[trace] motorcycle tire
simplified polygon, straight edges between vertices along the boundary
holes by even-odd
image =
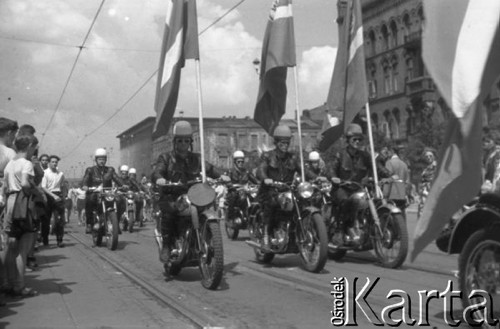
[[[301,239],[306,242],[298,244],[301,258],[304,268],[308,271],[314,273],[319,273],[324,267],[327,261],[328,239],[323,217],[318,213],[316,213],[303,221],[303,228],[307,231],[300,233],[303,235]]]
[[[128,229],[128,221],[129,223],[127,216],[124,214],[123,214],[120,221],[122,226],[122,231],[127,231]]]
[[[239,233],[239,229],[237,228],[235,228],[234,220],[227,219],[225,223],[225,228],[228,238],[232,240],[236,240],[238,237]]]
[[[115,212],[109,212],[107,215],[106,221],[106,225],[107,233],[106,231],[107,240],[106,244],[107,244],[108,249],[112,250],[116,250],[116,249],[118,245],[118,238],[119,230],[117,216]]]
[[[383,237],[376,233],[375,236],[375,240],[373,244],[374,246],[375,252],[382,266],[388,268],[399,268],[404,262],[407,256],[408,250],[408,235],[406,223],[404,216],[400,213],[392,213],[388,211],[379,213],[380,223]],[[393,249],[395,244],[398,240],[400,243],[400,247],[395,256],[390,258],[384,253],[384,249]]]
[[[473,290],[478,290],[491,291],[492,279],[496,281],[494,271],[499,266],[487,266],[482,262],[490,260],[491,261],[499,259],[500,247],[500,228],[496,227],[495,228],[481,229],[469,236],[459,256],[458,264],[459,274],[458,278],[459,284],[459,288],[462,293],[462,302],[464,309],[474,304],[469,296]],[[471,314],[467,314],[465,319],[469,324],[483,320],[485,318],[479,317],[477,311]],[[487,321],[483,321],[482,328],[498,328],[497,326],[488,324]],[[498,311],[493,314],[489,314],[489,318],[498,318]],[[493,303],[498,300],[498,296],[493,295]],[[487,273],[481,273],[481,271],[487,271]],[[488,309],[488,313],[494,310]],[[493,250],[493,255],[490,254]],[[492,274],[495,277],[491,278]],[[493,283],[498,285],[498,282]]]
[[[200,247],[200,257],[199,268],[201,273],[202,279],[201,283],[206,289],[215,290],[219,285],[222,279],[224,267],[223,249],[222,237],[219,222],[208,222],[202,230],[200,230],[200,240],[202,244]]]
[[[133,211],[129,211],[128,214],[129,221],[128,222],[128,232],[131,233],[133,232],[133,228],[135,220],[135,213]]]

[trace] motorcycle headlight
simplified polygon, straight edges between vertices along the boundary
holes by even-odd
[[[322,182],[321,188],[321,192],[324,193],[328,193],[330,192],[332,188],[332,184],[328,182],[324,182],[323,184]]]
[[[300,183],[298,187],[298,192],[300,196],[301,197],[305,199],[309,198],[313,195],[314,191],[314,189],[311,183],[307,182],[302,182],[304,183]]]
[[[110,202],[113,201],[114,201],[115,197],[113,193],[109,192],[107,193],[106,193],[104,197],[106,201]]]
[[[127,194],[127,198],[131,199],[134,198],[134,193],[132,191],[128,191]]]
[[[176,206],[179,212],[183,212],[185,210],[190,206],[190,202],[188,196],[186,195],[181,195],[176,201]]]

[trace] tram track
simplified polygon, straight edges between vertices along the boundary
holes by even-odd
[[[183,304],[156,287],[130,270],[123,266],[117,261],[102,252],[98,252],[99,249],[94,248],[89,245],[89,240],[85,239],[74,233],[66,233],[77,241],[89,251],[103,260],[125,276],[133,283],[142,289],[159,303],[173,310],[182,318],[186,320],[196,328],[202,329],[216,327],[218,320],[190,309]]]

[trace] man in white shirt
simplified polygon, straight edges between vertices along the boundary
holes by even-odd
[[[66,193],[64,185],[65,180],[64,175],[57,167],[60,160],[58,156],[52,154],[49,158],[48,168],[44,171],[44,175],[42,181],[41,186],[48,196],[49,210],[48,218],[51,218],[52,212],[55,216],[54,221],[54,232],[56,236],[58,247],[64,247],[63,240],[65,217],[64,201]]]

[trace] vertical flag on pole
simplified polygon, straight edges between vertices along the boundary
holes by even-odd
[[[443,97],[451,108],[455,117],[449,124],[440,154],[437,174],[416,229],[414,245],[411,255],[412,261],[431,242],[438,236],[440,231],[454,212],[477,195],[481,182],[481,148],[482,102],[495,80],[500,74],[500,62],[497,57],[500,52],[500,1],[464,0],[424,1],[426,22],[423,40],[423,55],[426,66]]]
[[[343,21],[339,27],[339,48],[337,54],[333,75],[326,104],[329,114],[325,120],[323,127],[327,129],[322,133],[323,137],[319,146],[320,151],[324,151],[340,138],[348,126],[365,105],[368,101],[368,95],[366,79],[361,4],[359,0],[348,0],[346,13]],[[343,113],[343,119],[339,124],[332,126],[331,122],[339,113]]]
[[[186,59],[199,59],[199,54],[198,33],[196,4],[195,0],[168,0],[167,9],[166,22],[160,58],[155,101],[156,120],[153,132],[154,139],[168,132],[177,103],[180,82],[181,70],[184,65]]]
[[[287,92],[286,82],[287,74],[287,67],[292,67],[296,65],[296,57],[294,31],[291,0],[275,0],[272,7],[263,42],[263,46],[261,58],[260,79],[259,92],[254,114],[254,120],[258,123],[271,135],[285,112]]]

